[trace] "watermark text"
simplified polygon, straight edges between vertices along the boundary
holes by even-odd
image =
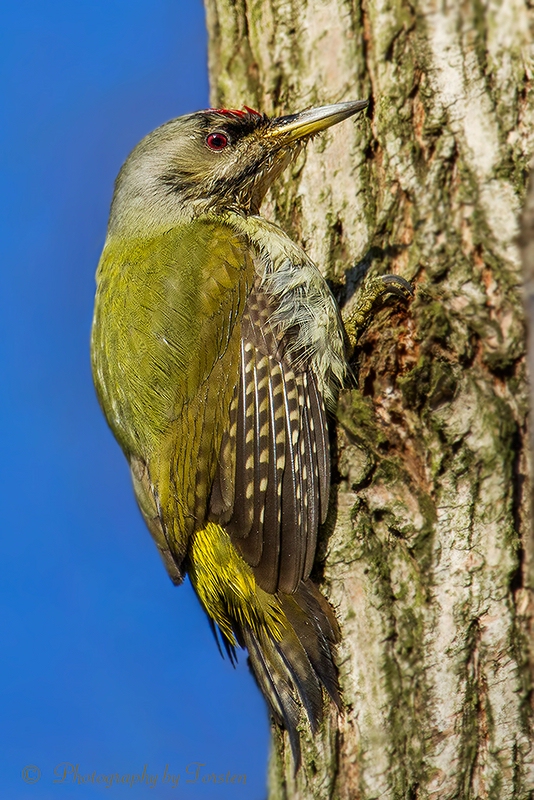
[[[182,771],[167,763],[162,771],[151,770],[146,763],[139,772],[113,772],[93,770],[88,770],[79,764],[65,761],[58,764],[52,770],[52,784],[89,785],[95,784],[108,788],[118,785],[125,786],[143,786],[152,790],[159,784],[174,788],[191,784],[221,784],[246,785],[247,777],[245,773],[237,773],[230,770],[223,772],[215,772],[210,769],[206,762],[195,761],[187,763]],[[27,783],[36,783],[42,778],[46,781],[46,771],[41,771],[36,765],[27,765],[21,771],[22,779]]]

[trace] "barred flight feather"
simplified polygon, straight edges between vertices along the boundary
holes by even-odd
[[[328,503],[330,462],[327,423],[324,401],[317,387],[317,379],[309,364],[296,368],[289,355],[291,331],[287,330],[280,337],[270,323],[274,314],[273,299],[263,290],[258,279],[249,297],[242,320],[239,376],[227,428],[223,436],[210,500],[209,519],[224,525],[242,556],[253,567],[257,583],[267,592],[295,592],[301,580],[307,578],[312,568],[316,548],[318,524],[325,518]]]

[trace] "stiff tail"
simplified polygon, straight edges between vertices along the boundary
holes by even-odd
[[[316,731],[323,714],[323,686],[339,709],[341,705],[336,670],[332,655],[332,647],[339,639],[339,630],[333,614],[328,604],[311,581],[301,583],[295,594],[277,594],[284,617],[282,639],[277,639],[264,634],[259,634],[250,627],[244,627],[239,631],[241,642],[248,650],[252,670],[264,695],[268,699],[274,719],[288,731],[295,767],[300,764],[300,741],[297,728],[303,707],[308,718],[312,732]]]
[[[208,522],[205,527],[195,532],[191,538],[186,566],[193,586],[210,619],[214,633],[219,629],[224,646],[233,661],[236,642],[248,649],[252,670],[277,722],[288,730],[296,767],[301,759],[298,725],[303,707],[308,718],[312,731],[316,731],[323,715],[323,687],[337,705],[341,709],[336,669],[333,660],[333,647],[339,639],[339,630],[332,609],[310,579],[302,581],[294,593],[268,593],[258,586],[252,569],[236,551],[226,530],[216,523]]]

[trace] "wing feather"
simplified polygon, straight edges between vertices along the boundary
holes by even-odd
[[[263,510],[263,529],[256,532],[256,538],[261,540],[261,556],[258,562],[250,565],[255,566],[255,575],[258,582],[266,591],[273,592],[277,590],[280,555],[280,532],[282,485],[286,456],[286,441],[284,420],[276,416],[276,408],[282,385],[280,364],[269,358],[269,371],[267,383],[268,417],[268,447],[264,457],[267,467],[267,478],[264,505],[257,510],[260,516]],[[243,542],[243,555],[247,559],[247,550],[253,546],[253,537],[249,537],[250,541]]]
[[[254,392],[254,383],[250,379],[254,364],[254,351],[251,343],[241,339],[237,418],[235,442],[236,463],[235,478],[235,488],[233,514],[226,526],[229,532],[235,537],[239,538],[248,536],[253,520],[253,506],[251,502],[253,492],[254,470],[254,417],[255,413]]]
[[[302,470],[300,459],[299,440],[301,434],[297,384],[292,370],[283,370],[283,406],[277,413],[283,415],[286,427],[287,453],[286,465],[283,476],[282,497],[282,509],[280,532],[282,558],[280,560],[278,586],[281,591],[290,593],[296,589],[301,578],[301,569],[302,553],[306,545],[302,529],[302,505],[303,501]]]
[[[325,516],[328,503],[330,462],[325,406],[309,364],[293,365],[287,356],[284,340],[278,340],[269,323],[275,309],[273,302],[257,281],[248,299],[242,321],[239,380],[235,395],[236,421],[223,436],[217,473],[211,497],[210,518],[225,525],[240,553],[253,568],[258,583],[266,591],[292,593],[310,573],[315,555],[318,526]]]
[[[307,533],[304,572],[306,576],[310,573],[315,555],[317,540],[317,532],[319,521],[319,495],[317,453],[317,449],[313,433],[313,418],[310,411],[310,402],[307,376],[305,376],[304,384],[300,393],[300,403],[302,411],[301,459],[303,466],[303,479],[305,483],[304,496],[304,509],[306,516]]]
[[[311,428],[316,451],[315,458],[319,475],[320,522],[324,523],[327,514],[330,489],[330,452],[325,404],[318,391],[316,378],[311,369],[308,373],[308,392],[309,408],[311,415]]]

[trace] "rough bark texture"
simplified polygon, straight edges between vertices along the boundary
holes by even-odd
[[[527,366],[530,379],[530,418],[532,419],[534,412],[534,388],[531,377],[534,373],[534,168],[530,174],[521,223],[520,238],[520,244],[522,252],[524,289],[524,300],[528,335],[527,342]],[[534,456],[534,427],[530,424],[530,439],[531,461]],[[534,508],[534,498],[533,493],[534,487],[531,482],[531,508]],[[532,520],[533,528],[534,535],[534,520]]]
[[[370,113],[362,120],[345,122],[314,141],[272,192],[262,210],[302,243],[330,280],[342,306],[349,306],[364,271],[397,272],[416,284],[416,297],[409,307],[384,308],[377,313],[356,354],[359,387],[342,393],[337,426],[337,478],[316,572],[343,628],[338,664],[346,709],[342,718],[332,714],[313,741],[305,732],[304,763],[295,779],[284,735],[275,732],[270,778],[270,798],[366,798],[466,798],[524,799],[534,797],[534,751],[532,738],[530,640],[532,613],[529,573],[532,561],[529,516],[526,360],[520,261],[516,238],[534,137],[534,93],[532,87],[532,6],[521,0],[206,0],[213,106],[240,107],[245,103],[269,113],[288,113],[315,104],[371,97]]]

